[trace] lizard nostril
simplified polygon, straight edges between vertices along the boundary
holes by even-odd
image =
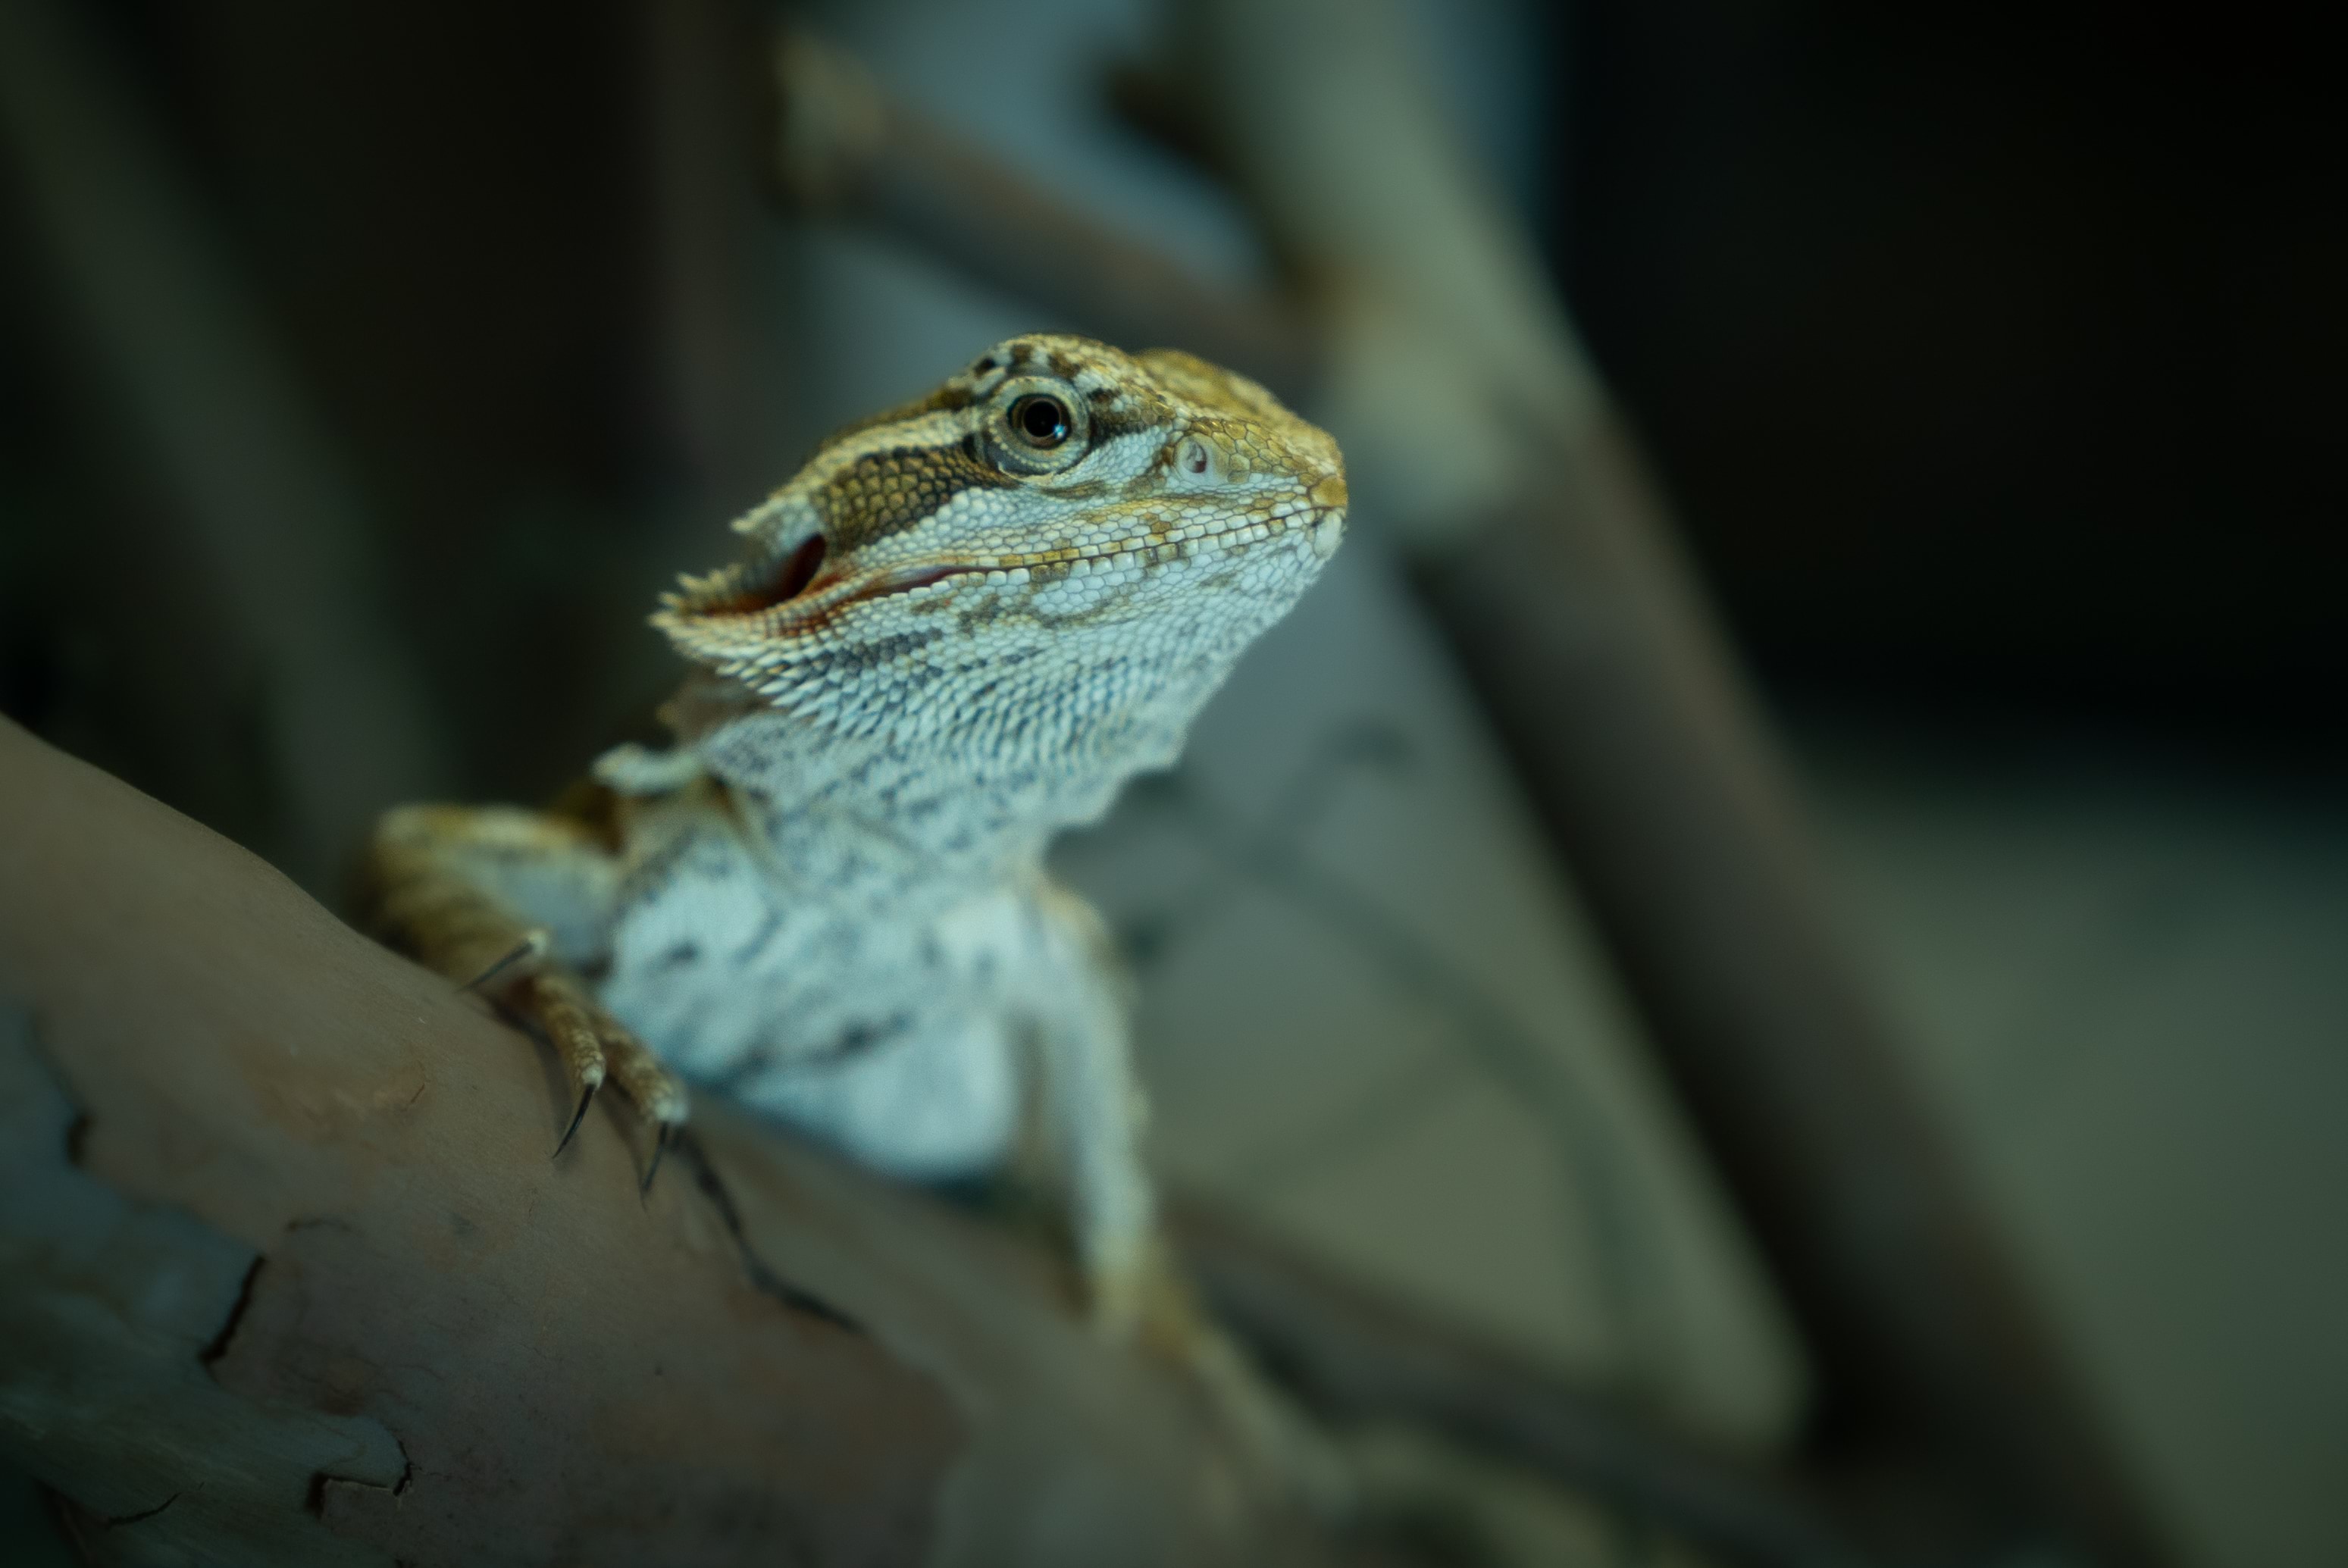
[[[1210,468],[1210,456],[1204,443],[1194,438],[1185,439],[1178,453],[1178,461],[1184,469],[1192,474],[1205,474]]]

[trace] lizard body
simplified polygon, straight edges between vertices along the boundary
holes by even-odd
[[[1035,335],[1004,342],[927,397],[835,434],[792,480],[734,525],[749,542],[742,562],[683,583],[653,619],[695,670],[664,712],[675,746],[608,752],[571,811],[422,805],[389,813],[371,850],[374,914],[392,936],[451,978],[469,980],[520,948],[494,987],[556,1044],[583,1106],[607,1076],[665,1133],[686,1115],[682,1076],[777,1113],[883,1169],[916,1178],[979,1173],[1004,1158],[1035,1081],[1098,1315],[1114,1325],[1130,1318],[1153,1226],[1117,966],[1098,919],[1045,874],[1044,851],[1057,830],[1098,817],[1132,773],[1172,762],[1190,721],[1250,643],[1290,609],[1341,541],[1346,493],[1337,447],[1251,382],[1171,350],[1131,355],[1081,338]]]

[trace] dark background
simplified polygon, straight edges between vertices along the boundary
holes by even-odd
[[[2336,368],[2348,341],[2348,204],[2341,201],[2342,110],[2309,29],[2282,13],[2215,19],[2086,4],[2000,7],[1588,3],[1542,30],[1555,57],[1549,240],[1587,335],[1655,453],[1729,618],[1779,694],[1915,720],[1958,709],[2336,766],[2347,567]],[[719,62],[747,17],[657,22],[623,6],[535,7],[305,7],[241,1],[208,6],[105,5],[122,57],[399,540],[387,588],[403,614],[476,628],[468,595],[521,596],[509,624],[601,673],[581,593],[640,604],[643,518],[667,504],[731,510],[757,480],[742,431],[697,428],[661,363],[671,344],[677,100],[647,53]],[[144,597],[142,562],[171,555],[168,498],[141,492],[21,233],[0,249],[0,446],[13,516],[8,544],[0,707],[38,727],[81,725],[117,764],[186,799],[161,724],[122,670],[74,638],[98,620],[201,614]],[[512,721],[477,672],[511,652],[471,631],[424,653],[479,786],[545,787],[487,732]],[[724,103],[694,93],[717,190],[684,199],[705,228],[743,221]],[[105,605],[60,590],[101,540],[118,580]],[[213,780],[209,814],[239,818],[233,781]],[[556,724],[551,747],[611,720],[602,712]],[[227,657],[174,639],[176,659]]]
[[[2339,756],[2348,557],[2340,370],[2348,342],[2348,222],[2339,84],[2309,25],[2283,11],[2203,13],[2070,2],[2032,6],[1659,3],[1581,6],[1572,101],[1558,129],[1570,220],[1558,239],[1562,273],[1597,354],[1653,444],[1728,611],[1766,673],[1785,686],[1910,710],[1952,704],[2193,736],[2196,742]]]

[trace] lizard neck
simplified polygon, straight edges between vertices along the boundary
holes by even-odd
[[[870,887],[890,897],[930,897],[1035,877],[1050,840],[1062,830],[1097,820],[1134,773],[1172,765],[1191,721],[1272,609],[1242,600],[1244,608],[1180,639],[1149,634],[1147,625],[1105,656],[1048,626],[1024,642],[1004,635],[981,650],[932,647],[885,681],[821,647],[774,685],[759,689],[714,675],[701,675],[664,711],[695,768],[723,783],[765,835],[784,874],[829,899]]]
[[[1045,851],[1059,830],[1098,819],[1133,772],[1172,762],[1184,725],[1137,722],[1088,746],[1014,744],[992,749],[939,748],[885,735],[851,738],[796,714],[764,707],[734,716],[685,743],[702,770],[725,785],[788,882],[822,892],[824,898],[891,905],[950,902],[982,889],[1031,881],[1040,875]]]

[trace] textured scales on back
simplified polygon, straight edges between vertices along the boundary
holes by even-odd
[[[1004,1158],[1033,1082],[1065,1175],[1073,1227],[1103,1317],[1128,1319],[1153,1225],[1116,961],[1090,910],[1045,878],[1042,856],[1056,830],[1097,816],[1132,773],[1172,761],[1190,721],[1249,644],[1292,606],[1342,539],[1346,493],[1338,449],[1253,383],[1174,350],[1131,355],[1084,338],[1032,335],[1002,344],[925,397],[836,433],[790,482],[734,525],[749,547],[739,563],[684,582],[653,620],[697,671],[664,712],[675,744],[664,752],[625,747],[597,762],[592,807],[574,816],[450,807],[408,807],[386,818],[374,848],[376,912],[386,930],[445,974],[463,981],[520,950],[491,988],[556,1043],[585,1101],[609,1075],[665,1134],[686,1112],[679,1073],[767,1109],[882,1168],[918,1177],[980,1172]]]

